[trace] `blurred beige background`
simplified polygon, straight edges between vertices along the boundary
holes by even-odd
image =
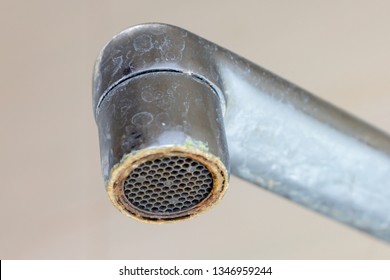
[[[19,1],[3,0],[0,4],[1,38],[0,56],[1,106],[0,169],[2,181],[0,199],[0,259],[16,259],[81,259],[85,258],[100,259],[183,259],[304,259],[308,258],[331,259],[365,259],[390,258],[390,246],[369,236],[337,223],[234,177],[227,195],[219,206],[195,219],[180,223],[164,225],[152,225],[140,223],[127,218],[116,210],[107,199],[100,171],[97,131],[93,118],[91,102],[91,81],[93,63],[99,51],[112,36],[128,26],[146,22],[164,22],[180,26],[231,50],[280,75],[386,131],[390,132],[390,1],[152,1],[148,0],[136,1]]]

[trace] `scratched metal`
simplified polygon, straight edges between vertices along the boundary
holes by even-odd
[[[144,73],[166,71],[186,74],[207,84],[219,95],[219,101],[224,112],[224,120],[228,142],[232,173],[251,182],[337,220],[390,242],[390,139],[388,135],[330,105],[302,89],[225,49],[180,28],[162,24],[144,24],[126,30],[115,37],[104,49],[98,59],[95,70],[94,85],[94,110],[97,116],[106,99],[116,94],[117,85]],[[143,124],[150,122],[150,116],[146,115],[133,116],[135,122]],[[152,98],[145,92],[145,100]]]

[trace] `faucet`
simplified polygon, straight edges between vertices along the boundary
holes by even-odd
[[[163,223],[191,218],[218,204],[227,190],[230,173],[320,213],[386,241],[390,243],[390,139],[389,135],[337,108],[265,69],[209,41],[178,27],[159,23],[151,23],[134,26],[119,33],[103,48],[95,64],[93,86],[93,109],[99,132],[102,173],[110,200],[125,215],[144,222]]]

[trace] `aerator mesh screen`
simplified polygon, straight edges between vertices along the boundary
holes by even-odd
[[[209,170],[201,163],[191,158],[175,156],[168,156],[147,161],[138,166],[129,174],[124,183],[123,188],[125,196],[131,205],[143,212],[167,216],[183,212],[192,208],[208,197],[213,187],[213,179]]]

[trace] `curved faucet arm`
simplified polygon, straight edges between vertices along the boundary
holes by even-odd
[[[293,84],[229,51],[178,27],[162,24],[143,24],[126,30],[116,36],[104,49],[97,62],[95,70],[94,111],[98,112],[103,100],[112,93],[114,88],[124,81],[145,73],[154,72],[177,72],[187,74],[206,83],[218,94],[224,113],[224,120],[229,150],[232,173],[253,183],[330,217],[390,242],[390,139],[388,135],[323,101]]]

